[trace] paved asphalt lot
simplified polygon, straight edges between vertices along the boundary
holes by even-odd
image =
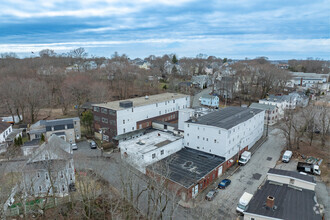
[[[253,194],[257,191],[257,189],[264,180],[269,169],[270,168],[274,168],[283,148],[285,145],[285,140],[278,129],[275,129],[270,132],[268,139],[252,156],[250,161],[245,166],[241,166],[233,175],[228,177],[232,173],[232,169],[221,177],[219,179],[213,186],[214,188],[223,178],[228,178],[232,181],[230,186],[223,190],[219,190],[213,201],[207,201],[203,198],[211,187],[204,191],[199,197],[201,206],[213,210],[218,209],[219,215],[227,219],[235,219],[239,216],[236,213],[237,204],[244,191]]]

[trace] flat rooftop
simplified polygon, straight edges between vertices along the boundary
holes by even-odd
[[[257,114],[263,111],[263,110],[251,108],[237,107],[226,107],[228,108],[221,109],[202,116],[198,118],[193,120],[193,119],[188,120],[187,122],[194,124],[200,124],[212,126],[227,129],[229,129],[239,124],[248,120],[253,117]]]
[[[266,181],[264,185],[256,192],[250,202],[246,213],[249,213],[279,219],[301,219],[312,220],[316,219],[320,220],[321,216],[319,212],[314,199],[315,195],[315,192],[311,190],[302,189],[295,187],[289,186],[285,184],[274,183],[270,181]],[[268,196],[274,197],[274,208],[270,208],[266,206],[266,201]]]
[[[206,175],[224,162],[226,158],[188,148],[184,148],[179,151],[173,154],[168,157],[161,160],[152,165],[149,165],[147,169],[152,170],[152,171],[165,176],[172,181],[181,185],[186,188],[189,188],[195,184]],[[168,167],[168,169],[164,169],[164,167]]]
[[[253,103],[248,107],[251,108],[252,108],[264,110],[273,110],[277,107],[275,105],[263,104],[257,103]]]
[[[147,133],[144,135],[140,136],[137,138],[132,139],[124,141],[119,144],[119,147],[123,147],[127,149],[127,153],[140,154],[144,154],[171,143],[180,139],[181,139],[181,137],[175,136],[173,134],[165,132],[159,131],[152,131],[154,132]]]
[[[160,94],[148,96],[148,99],[145,98],[147,97],[141,97],[129,99],[121,100],[114,101],[105,103],[93,104],[93,106],[96,106],[114,110],[119,110],[126,109],[121,107],[119,105],[120,102],[129,101],[133,102],[133,107],[137,107],[147,105],[163,102],[172,100],[182,98],[189,96],[190,95],[186,95],[177,93],[163,93],[161,94]]]
[[[302,174],[296,171],[290,171],[278,169],[270,168],[268,172],[268,174],[273,174],[283,176],[290,177],[301,180],[313,183],[316,183],[314,177],[312,176]]]

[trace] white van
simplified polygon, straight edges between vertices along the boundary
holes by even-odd
[[[243,214],[243,212],[247,210],[249,202],[250,202],[253,196],[252,194],[245,192],[244,192],[239,201],[237,208],[236,207],[236,212]]]
[[[292,151],[287,151],[289,150],[285,151],[282,158],[282,162],[284,162],[288,163],[290,160],[292,156]]]
[[[250,160],[251,156],[251,152],[245,151],[241,154],[241,156],[238,162],[239,165],[244,165]]]

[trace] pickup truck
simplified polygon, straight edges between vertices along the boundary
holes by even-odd
[[[297,166],[297,170],[301,172],[309,173],[311,174],[320,175],[321,173],[319,166],[317,165],[312,164],[303,162],[298,162]]]

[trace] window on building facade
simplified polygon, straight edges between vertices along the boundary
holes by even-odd
[[[38,171],[37,176],[39,179],[40,177],[40,173]]]
[[[125,127],[123,130],[123,133],[125,133]]]
[[[214,139],[214,143],[216,143],[216,139]]]
[[[96,107],[95,105],[94,110],[95,112],[99,112],[99,107]]]
[[[102,122],[108,124],[108,119],[107,118],[103,118],[102,116]]]
[[[123,120],[123,124],[125,124],[125,120]]]
[[[98,116],[94,116],[94,120],[96,121],[100,121],[100,117]]]
[[[152,155],[152,159],[153,159],[157,156],[156,155],[154,152]]]
[[[103,114],[108,114],[108,110],[104,108],[102,108],[101,111]]]
[[[48,174],[46,172],[45,177],[47,181],[48,179]]]
[[[42,187],[40,185],[39,187],[39,191],[42,191]]]
[[[187,146],[189,146],[189,142],[187,142]]]
[[[175,103],[175,100],[173,100],[173,103]]]
[[[187,127],[189,127],[189,124],[187,124]]]
[[[45,154],[45,160],[48,160],[49,158],[48,154]]]
[[[114,110],[109,109],[109,111],[108,109],[109,115],[116,115],[116,111]]]
[[[164,153],[164,150],[161,150],[161,155],[165,154]]]
[[[134,127],[132,127],[132,131],[134,131]]]
[[[156,107],[158,107],[158,103],[156,103]]]
[[[197,136],[197,139],[199,139],[199,136]]]

